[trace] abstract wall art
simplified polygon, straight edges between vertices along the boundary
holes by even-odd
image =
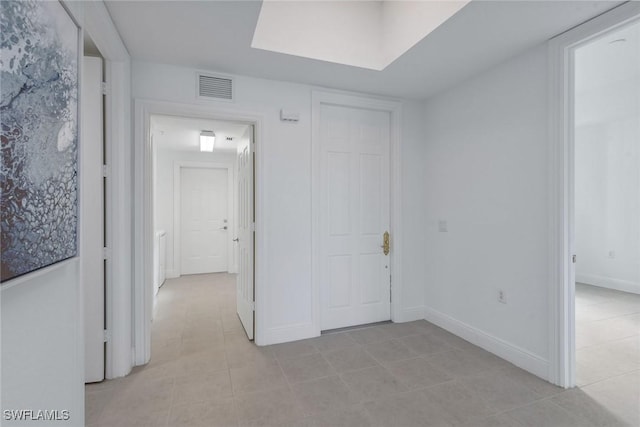
[[[0,4],[0,153],[1,160],[0,181],[0,260],[1,266],[0,281],[6,281],[75,256],[77,252],[77,179],[79,29],[61,3],[56,1],[2,0]]]

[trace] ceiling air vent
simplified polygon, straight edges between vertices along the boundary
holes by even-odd
[[[228,77],[198,73],[198,97],[202,99],[220,100],[233,101],[233,79]]]

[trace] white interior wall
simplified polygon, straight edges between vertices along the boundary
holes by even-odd
[[[640,293],[640,190],[639,173],[640,169],[637,119],[580,126],[576,131],[575,232],[576,252],[579,261],[576,265],[576,281],[589,284],[632,292]]]
[[[33,409],[69,411],[70,418],[65,421],[54,421],[57,426],[84,426],[84,355],[82,291],[79,279],[79,258],[75,258],[17,279],[1,287],[1,335],[1,410]],[[131,158],[130,152],[123,149],[129,142],[129,102],[120,103],[116,100],[123,94],[129,99],[129,67],[128,56],[102,2],[70,2],[64,3],[78,23],[88,31],[105,57],[113,61],[107,68],[107,78],[111,79],[113,96],[108,105],[112,136],[117,140],[110,154],[122,160]],[[131,237],[129,207],[130,168],[123,161],[113,173],[119,178],[113,182],[113,187],[123,191],[114,202],[116,209],[122,208],[123,216],[113,222],[119,233],[111,244],[129,247],[131,241],[123,242],[124,236]],[[130,334],[121,334],[117,340],[127,342],[107,367],[108,372],[116,376],[124,375],[131,369]],[[119,270],[114,271],[114,289],[111,298],[118,298],[131,293],[130,284],[131,270],[126,262],[118,260]],[[132,307],[120,307],[123,313],[110,323],[115,330],[131,330],[130,324],[120,329]],[[130,263],[131,256],[125,250],[118,253]],[[127,200],[125,209],[122,200]],[[78,179],[82,186],[82,175]],[[78,146],[82,149],[81,139]]]
[[[237,76],[235,80],[235,103],[224,103],[196,100],[195,69],[145,62],[133,62],[133,98],[162,100],[186,104],[210,105],[247,114],[257,114],[263,116],[262,140],[256,141],[262,154],[262,163],[265,179],[261,188],[266,204],[263,214],[264,222],[263,234],[267,269],[258,280],[262,288],[257,290],[265,295],[266,306],[259,307],[264,335],[257,338],[260,345],[306,338],[315,335],[312,320],[311,257],[311,86]],[[422,106],[418,103],[404,103],[403,108],[402,136],[403,140],[402,164],[403,202],[411,205],[413,199],[423,197],[414,180],[421,177],[423,166],[415,154],[416,147],[422,143],[420,135]],[[397,317],[402,320],[410,320],[422,317],[422,283],[420,279],[423,262],[411,263],[405,261],[402,267],[404,276],[402,299],[404,310]],[[402,251],[408,255],[420,253],[422,240],[417,232],[407,225],[420,226],[419,212],[407,210],[403,216],[405,231]],[[281,108],[300,112],[300,121],[296,123],[281,122],[279,116]]]
[[[178,151],[165,149],[161,146],[156,146],[156,165],[154,186],[155,192],[154,208],[155,230],[164,230],[166,234],[166,278],[172,278],[179,277],[174,249],[175,241],[174,218],[174,168],[177,162],[190,162],[223,164],[231,168],[233,175],[229,177],[234,183],[233,205],[229,207],[233,216],[229,218],[230,223],[229,236],[235,233],[236,220],[234,221],[236,209],[235,209],[237,197],[236,192],[237,186],[235,182],[236,155],[231,153],[207,153],[192,151]],[[231,273],[237,271],[236,262],[237,258],[236,253],[232,252],[228,254]]]
[[[83,315],[82,306],[83,296],[80,288],[79,269],[79,258],[77,257],[2,284],[1,292],[1,358],[1,400],[2,418],[5,422],[4,410],[45,409],[68,410],[70,419],[56,423],[67,426],[84,426],[84,343],[82,319]],[[78,22],[83,23],[84,11],[81,4],[66,3],[72,15]],[[78,183],[82,186],[82,175]]]
[[[603,43],[590,44],[579,49],[576,54],[576,77],[578,85],[575,101],[576,110],[575,155],[575,241],[578,260],[576,267],[576,281],[640,294],[640,93],[637,89],[640,85],[640,53],[637,49],[640,36],[631,31],[623,31],[629,33],[627,43],[637,48],[629,48],[623,44],[610,45]]]
[[[1,315],[2,333],[2,402],[2,410],[68,410],[70,418],[65,421],[55,421],[56,425],[84,426],[84,347],[82,313],[82,295],[79,283],[79,258],[75,258],[17,280],[10,288],[2,287]]]
[[[424,188],[426,199],[424,225],[426,230],[424,255],[426,266],[425,314],[427,318],[541,376],[547,377],[548,345],[548,324],[547,273],[548,269],[547,106],[547,46],[538,46],[427,101],[424,116],[426,150]],[[498,303],[498,289],[505,292],[506,304]],[[439,221],[447,221],[448,232],[439,232]]]
[[[424,102],[418,101],[405,101],[402,112],[402,136],[401,181],[402,201],[401,205],[403,234],[402,239],[402,256],[401,265],[403,277],[402,305],[403,309],[402,318],[406,321],[423,319],[425,300],[425,291],[424,287],[426,272],[425,252],[427,236],[425,232],[425,216],[426,196],[423,185],[426,180],[425,149]]]

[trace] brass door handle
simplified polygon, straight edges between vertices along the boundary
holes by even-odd
[[[390,236],[388,231],[385,231],[384,235],[383,233],[383,244],[381,247],[383,250],[384,255],[388,255],[390,251]]]

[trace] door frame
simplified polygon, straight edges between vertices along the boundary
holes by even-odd
[[[132,336],[131,319],[132,297],[132,273],[133,267],[131,238],[132,226],[131,211],[132,181],[131,158],[132,154],[131,141],[131,60],[129,54],[116,29],[103,2],[84,2],[81,9],[84,19],[83,31],[89,34],[103,57],[104,65],[104,73],[103,78],[107,84],[104,112],[105,137],[107,173],[109,180],[106,191],[106,245],[109,258],[107,262],[105,306],[107,337],[105,356],[105,379],[111,379],[127,375],[132,367]]]
[[[312,309],[312,322],[315,334],[321,335],[321,324],[320,249],[321,233],[320,227],[321,151],[320,114],[321,105],[329,105],[387,112],[390,116],[390,223],[391,243],[390,266],[392,281],[391,291],[392,295],[391,310],[391,321],[400,322],[414,319],[403,319],[402,304],[402,273],[400,263],[401,258],[402,238],[401,203],[402,199],[401,188],[401,115],[402,105],[399,101],[361,96],[339,91],[323,90],[312,90],[312,125],[311,158],[312,180],[311,184],[312,207],[311,229],[312,251],[311,273],[313,302]]]
[[[151,322],[153,302],[153,205],[153,164],[150,134],[150,119],[152,115],[165,115],[223,121],[239,122],[254,126],[254,139],[256,158],[254,195],[255,199],[255,257],[254,261],[255,275],[254,286],[256,298],[255,305],[255,337],[262,336],[263,301],[267,297],[261,293],[262,279],[267,268],[265,261],[266,245],[264,236],[265,210],[264,196],[266,189],[262,144],[264,129],[264,115],[257,113],[240,111],[232,106],[225,107],[218,105],[186,104],[173,102],[143,99],[134,99],[134,257],[136,261],[134,265],[133,305],[133,357],[134,365],[143,365],[150,361],[151,353]]]
[[[79,270],[84,300],[83,309],[85,370],[84,375],[85,384],[90,383],[100,382],[106,379],[106,369],[109,340],[104,340],[107,327],[105,320],[107,303],[105,296],[110,273],[110,266],[111,260],[105,256],[105,248],[109,248],[107,240],[111,237],[107,235],[110,230],[107,226],[108,207],[107,189],[111,185],[110,181],[111,177],[104,173],[105,164],[108,159],[104,154],[107,150],[106,139],[105,103],[107,94],[100,89],[105,81],[104,71],[105,59],[101,56],[89,56],[82,54],[82,70],[83,98],[87,87],[87,59],[99,60],[99,74],[100,82],[96,88],[99,95],[98,112],[100,124],[96,133],[100,135],[101,144],[94,147],[90,146],[85,139],[85,129],[93,126],[84,126],[81,133],[82,147],[78,151],[80,183],[78,187],[79,193],[79,226],[78,253],[80,257]],[[102,375],[100,379],[93,379],[87,382],[87,340],[91,341],[93,350],[98,344],[94,340],[99,340],[101,349],[99,356],[94,358],[101,359],[102,367]],[[84,286],[88,282],[95,282],[95,273],[90,270],[85,262],[94,254],[94,261],[99,259],[102,270],[100,274],[100,286]],[[88,307],[94,322],[97,318],[101,326],[98,331],[88,327],[91,323],[87,317]],[[100,214],[96,215],[97,219],[89,215],[90,207],[96,209],[96,200],[88,200],[97,195]],[[96,297],[96,293],[101,301],[92,300],[101,304],[87,304],[87,296]],[[96,174],[95,179],[99,176],[100,180],[89,183],[86,177],[92,174]],[[83,121],[93,114],[81,114]],[[101,219],[100,227],[96,227],[94,221]],[[99,166],[90,161],[100,160]],[[83,113],[87,110],[87,106],[84,102]],[[98,251],[93,253],[87,246]],[[90,293],[86,290],[90,288],[94,288]],[[97,76],[92,75],[91,82]],[[87,223],[94,227],[90,229]],[[86,132],[96,131],[93,129]],[[90,217],[93,221],[86,219]],[[99,335],[95,336],[96,331]]]
[[[181,252],[181,174],[182,168],[215,169],[224,169],[227,173],[227,217],[233,219],[227,223],[228,225],[228,230],[226,242],[227,250],[227,273],[230,269],[230,258],[233,253],[233,240],[232,235],[235,230],[236,222],[233,193],[235,186],[234,176],[232,167],[226,164],[213,162],[174,161],[173,190],[173,221],[174,239],[173,243],[174,265],[174,272],[178,277],[182,275]]]
[[[572,259],[574,253],[574,130],[574,95],[573,91],[574,69],[572,52],[577,48],[606,34],[640,19],[640,2],[627,2],[577,27],[550,40],[548,44],[549,110],[548,122],[549,126],[548,148],[549,160],[549,228],[550,232],[549,247],[549,290],[548,294],[549,320],[549,364],[548,381],[566,388],[575,387],[575,272]]]

